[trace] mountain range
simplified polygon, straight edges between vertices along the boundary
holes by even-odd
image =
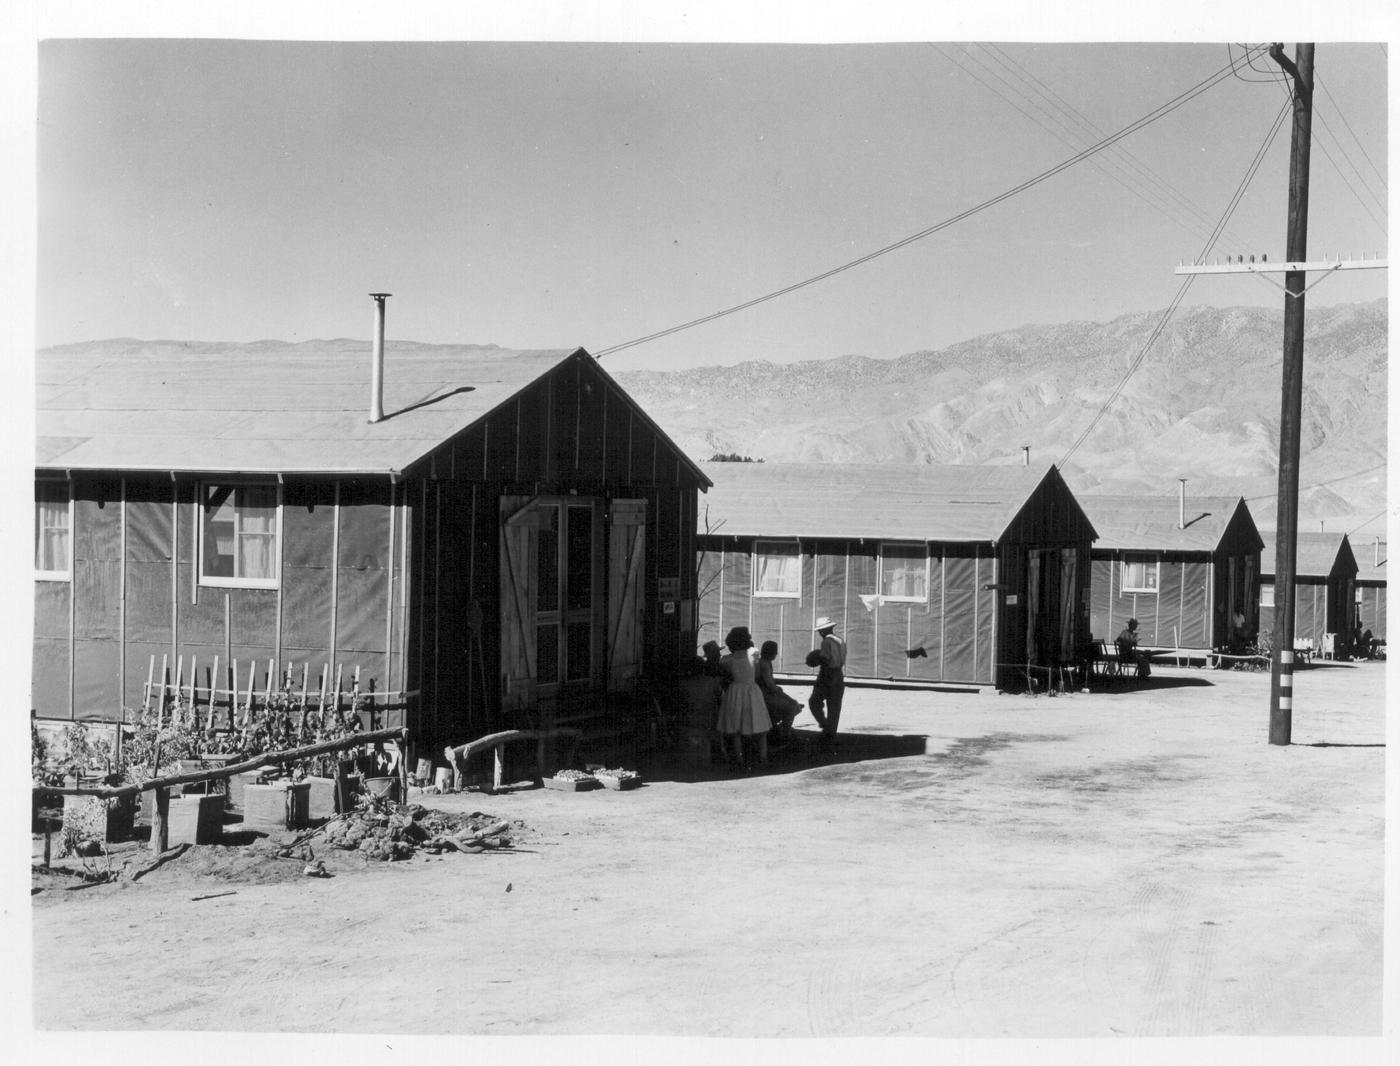
[[[858,355],[782,364],[761,360],[675,371],[629,370],[614,375],[686,452],[697,460],[731,452],[769,461],[995,464],[1024,462],[1027,445],[1032,463],[1056,462],[1075,492],[1175,495],[1186,477],[1188,493],[1244,495],[1261,527],[1274,525],[1281,397],[1282,313],[1268,308],[1179,308],[1149,345],[1163,312],[1132,313],[1108,321],[1029,326],[974,338],[942,349],[878,360]],[[1307,309],[1300,473],[1300,529],[1341,529],[1369,521],[1386,506],[1388,301]]]
[[[1186,477],[1188,494],[1245,496],[1261,528],[1275,525],[1283,314],[1267,308],[1180,308],[1159,331],[1163,312],[1132,313],[1109,321],[1027,326],[884,360],[855,355],[782,364],[760,359],[688,369],[617,371],[616,378],[687,454],[699,461],[730,452],[771,461],[979,464],[1019,464],[1028,446],[1031,464],[1058,463],[1074,492],[1175,495]],[[1375,516],[1386,507],[1388,303],[1381,300],[1307,310],[1300,476],[1300,529],[1380,529]],[[344,351],[348,358],[364,358],[366,340],[217,342],[121,339],[63,345],[50,351],[139,354],[169,348],[228,359],[244,352]],[[499,352],[495,345],[428,345],[390,338],[385,351],[426,347],[460,352],[463,360]]]

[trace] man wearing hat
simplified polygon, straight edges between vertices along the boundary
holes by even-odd
[[[828,617],[824,616],[817,619],[814,629],[822,643],[808,655],[808,664],[819,667],[808,703],[809,709],[823,731],[825,744],[834,751],[844,692],[844,666],[846,659],[846,646],[843,640],[835,634],[835,623]]]

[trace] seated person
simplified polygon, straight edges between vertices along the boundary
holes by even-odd
[[[1125,662],[1130,661],[1135,661],[1137,666],[1136,677],[1150,677],[1150,656],[1144,651],[1138,650],[1138,621],[1134,618],[1130,618],[1125,627],[1119,634],[1115,642],[1119,651],[1120,658]]]
[[[1227,652],[1234,655],[1243,655],[1249,652],[1251,643],[1245,615],[1237,610],[1232,613]]]
[[[785,693],[775,682],[773,666],[778,650],[778,644],[772,640],[763,642],[760,651],[760,659],[756,666],[755,679],[763,695],[769,716],[773,722],[775,735],[781,737],[790,733],[793,721],[802,708],[802,704]]]

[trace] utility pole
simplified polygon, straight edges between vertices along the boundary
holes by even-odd
[[[1285,746],[1291,744],[1295,620],[1298,501],[1306,275],[1302,270],[1289,270],[1285,277],[1283,360],[1279,453],[1275,582],[1275,628],[1271,672],[1269,744]],[[1293,115],[1288,204],[1287,259],[1290,264],[1306,262],[1314,44],[1297,44],[1295,64],[1284,55],[1282,45],[1272,44],[1269,55],[1291,76],[1293,83]]]
[[[1293,80],[1293,115],[1288,212],[1286,263],[1269,263],[1266,257],[1256,263],[1254,256],[1234,262],[1228,255],[1226,265],[1201,263],[1177,267],[1177,274],[1249,273],[1276,284],[1269,275],[1285,273],[1283,363],[1278,478],[1273,652],[1269,734],[1271,745],[1291,745],[1300,446],[1304,335],[1304,295],[1311,286],[1305,281],[1309,269],[1322,275],[1314,284],[1340,270],[1388,269],[1388,261],[1380,259],[1306,261],[1314,44],[1297,44],[1295,62],[1284,55],[1282,44],[1271,44],[1269,54]]]

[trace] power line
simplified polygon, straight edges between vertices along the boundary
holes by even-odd
[[[1359,524],[1349,531],[1347,535],[1349,536],[1357,532],[1377,519],[1387,514],[1388,508],[1382,508],[1382,510]]]
[[[1320,130],[1312,129],[1312,142],[1321,152],[1361,207],[1383,232],[1388,231],[1386,226],[1371,209],[1369,204],[1362,198],[1328,149],[1326,141]],[[1365,177],[1351,158],[1322,113],[1314,107],[1312,115],[1332,139],[1338,151],[1348,163],[1368,193],[1381,206],[1382,214],[1386,213],[1382,196],[1378,197],[1366,182]],[[1292,89],[1287,89],[1287,96],[1292,99]]]
[[[1299,490],[1301,492],[1324,487],[1346,481],[1355,479],[1385,468],[1387,463],[1379,463],[1370,468],[1335,477],[1325,481],[1313,483]],[[1267,494],[1246,498],[1246,502],[1252,502],[1272,498],[1275,494]]]
[[[1204,227],[1213,226],[1213,219],[1207,212],[1155,173],[1122,145],[1114,145],[1093,161],[1103,172],[1145,203],[1157,209],[1187,232],[1200,236]],[[1105,136],[1104,132],[1062,96],[997,46],[982,44],[980,48],[1007,71],[1020,84],[1013,84],[989,67],[975,54],[964,48],[966,55],[1013,91],[1024,95],[1028,102],[1065,130],[1067,137],[1046,130],[1073,149],[1081,148],[1086,132],[1091,142]],[[1023,114],[1023,110],[941,48],[936,46],[947,58]],[[1029,116],[1044,128],[1044,124]]]
[[[1031,188],[1069,168],[1119,140],[1159,120],[1229,77],[1228,65],[1110,136],[1029,179],[958,214],[885,246],[819,274],[716,312],[600,350],[594,354],[597,358],[659,339],[751,308],[830,278],[939,232]]]
[[[1197,275],[1189,274],[1179,288],[1174,298],[1122,378],[1086,428],[1060,460],[1058,466],[1063,469],[1067,462],[1084,442],[1122,392],[1128,381],[1138,368],[1183,299]],[[1215,229],[1199,256],[1198,260],[1208,256],[1228,220],[1236,209],[1274,140],[1288,112],[1290,101],[1285,101],[1225,210]]]
[[[1387,180],[1366,151],[1364,143],[1354,131],[1342,111],[1339,103],[1321,79],[1315,76],[1315,81],[1332,104],[1333,108],[1351,135],[1367,162],[1375,173],[1383,188],[1388,189]]]

